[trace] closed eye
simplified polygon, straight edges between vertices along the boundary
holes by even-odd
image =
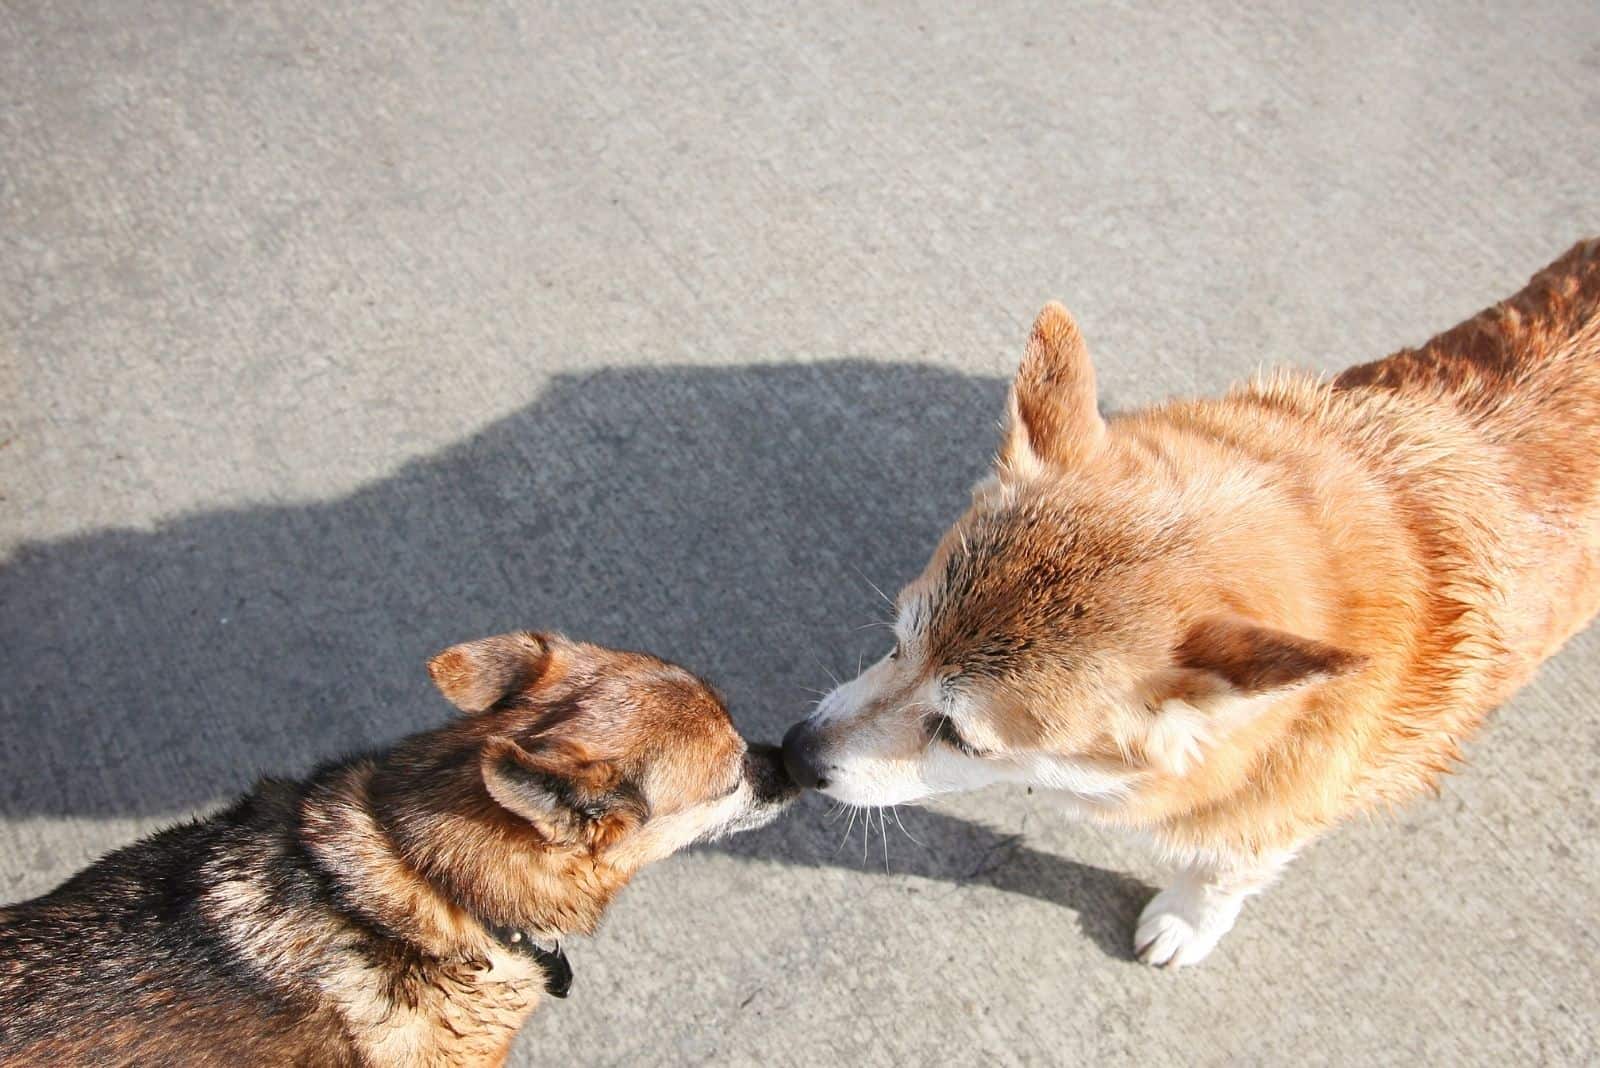
[[[930,738],[951,747],[967,756],[980,757],[984,755],[983,751],[966,740],[948,716],[941,714],[936,714],[927,720],[927,728]]]

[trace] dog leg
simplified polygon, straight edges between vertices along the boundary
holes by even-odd
[[[1195,964],[1205,958],[1232,927],[1247,897],[1267,887],[1292,857],[1293,852],[1283,852],[1264,857],[1236,857],[1217,862],[1195,862],[1183,868],[1175,881],[1151,900],[1142,911],[1134,938],[1134,953],[1140,961],[1159,967],[1178,967]]]

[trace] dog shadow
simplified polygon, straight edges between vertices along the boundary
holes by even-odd
[[[915,877],[948,885],[952,893],[980,885],[1054,904],[1074,912],[1079,931],[1110,957],[1131,960],[1130,939],[1138,914],[1155,890],[1137,879],[1032,848],[1027,843],[1024,826],[1008,833],[984,823],[917,806],[901,806],[880,830],[849,823],[847,815],[812,795],[785,819],[766,828],[714,843],[709,848],[733,855],[815,866],[823,863],[897,877]],[[892,842],[892,861],[889,845],[880,853],[880,833]]]
[[[427,656],[456,641],[526,626],[658,653],[715,679],[747,736],[772,740],[806,709],[812,689],[879,652],[885,607],[872,583],[889,590],[914,575],[992,453],[1005,384],[917,365],[846,361],[724,368],[613,369],[556,378],[534,402],[460,442],[335,500],[247,507],[185,516],[149,529],[111,529],[21,547],[0,571],[0,818],[157,816],[192,811],[246,788],[257,773],[296,774],[341,751],[371,747],[438,722],[446,711],[421,669]],[[1125,956],[1125,931],[1146,889],[1129,879],[1031,850],[1019,837],[925,809],[901,815],[924,849],[899,849],[896,870],[956,885],[978,883],[1070,906],[1106,951]],[[713,848],[805,866],[852,863],[836,854],[837,831],[808,806],[798,817]],[[66,861],[49,853],[7,857],[3,864],[56,872]]]

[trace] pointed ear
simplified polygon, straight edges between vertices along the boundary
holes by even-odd
[[[488,709],[510,694],[535,682],[549,664],[549,642],[540,636],[524,630],[456,645],[434,656],[427,665],[430,676],[444,697],[463,712],[474,713]]]
[[[1207,748],[1252,717],[1272,699],[1291,690],[1348,674],[1360,668],[1365,658],[1326,644],[1231,617],[1220,616],[1203,619],[1192,626],[1174,651],[1172,668],[1158,679],[1152,702],[1153,717],[1146,723],[1141,746],[1148,760],[1176,776],[1203,760]]]
[[[1176,667],[1196,698],[1228,692],[1247,697],[1279,691],[1348,674],[1361,666],[1365,658],[1326,644],[1231,617],[1217,616],[1201,620],[1191,627],[1173,654]]]
[[[649,811],[642,797],[609,761],[593,759],[583,745],[559,741],[543,741],[531,752],[509,737],[497,736],[485,741],[479,763],[486,788],[492,800],[533,827],[546,841],[558,845],[587,844],[592,850],[600,851],[643,822]]]
[[[1048,465],[1070,466],[1088,459],[1098,448],[1106,429],[1097,409],[1095,375],[1085,344],[1071,315],[1057,302],[1048,303],[1038,314],[1022,361],[1008,397],[1008,415],[996,463],[1002,476],[1029,475]]]

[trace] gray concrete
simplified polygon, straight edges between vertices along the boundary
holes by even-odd
[[[876,649],[877,594],[910,576],[982,467],[1027,320],[1051,296],[1079,313],[1113,407],[1220,386],[1266,362],[1329,369],[1421,339],[1502,295],[1600,222],[1600,8],[1590,3],[1341,6],[1336,17],[1235,0],[1128,9],[989,3],[955,15],[924,4],[570,6],[260,1],[226,13],[187,0],[36,1],[0,6],[0,875],[0,900],[39,894],[107,848],[242,789],[253,777],[391,738],[444,717],[420,665],[451,641],[527,624],[662,652],[719,680],[749,734],[774,737],[826,680]],[[1130,963],[1124,941],[1156,871],[1134,843],[1069,825],[1044,796],[994,791],[902,813],[909,833],[864,843],[809,801],[781,826],[655,868],[623,897],[600,936],[575,948],[575,995],[540,1012],[519,1045],[519,1063],[671,1064],[1591,1062],[1599,1056],[1600,634],[1589,632],[1498,717],[1439,799],[1339,834],[1306,856],[1201,970],[1174,976]]]

